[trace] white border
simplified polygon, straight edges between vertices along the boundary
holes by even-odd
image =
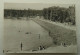
[[[2,55],[2,47],[3,41],[2,43],[3,39],[3,14],[4,2],[9,3],[48,3],[61,4],[75,4],[76,6],[76,17],[77,29],[77,33],[78,47],[78,55],[80,55],[80,10],[79,12],[80,8],[80,0],[3,0],[5,1],[1,0],[0,1],[0,55]]]

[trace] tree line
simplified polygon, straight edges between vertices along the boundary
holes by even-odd
[[[4,10],[4,17],[9,17],[7,16],[16,17],[34,17],[39,16],[40,17],[44,17],[44,19],[50,20],[56,22],[65,23],[63,22],[70,23],[73,25],[75,25],[75,7],[74,6],[70,6],[67,8],[56,6],[52,6],[54,7],[45,8],[42,10],[35,10],[31,9],[25,10],[27,9],[21,10],[7,9]]]
[[[4,12],[4,17],[9,17],[7,16],[16,17],[31,17],[40,16],[40,15],[42,12],[42,10],[34,10],[30,9],[26,10],[27,9],[22,10],[18,10],[10,9],[5,9]]]
[[[75,7],[74,6],[70,6],[69,8],[58,7],[54,7],[44,8],[43,10],[43,14],[44,18],[55,22],[59,22],[62,23],[67,22],[73,24],[71,25],[75,25]]]

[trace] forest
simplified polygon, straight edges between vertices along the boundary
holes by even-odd
[[[41,18],[42,17],[47,20],[50,20],[54,22],[67,23],[72,24],[70,25],[75,25],[75,6],[70,6],[67,8],[57,6],[53,6],[51,7],[45,8],[42,10],[41,10],[29,9],[31,8],[22,10],[10,9],[4,9],[4,17],[17,17],[15,18],[24,17],[30,17],[34,18],[38,16]]]

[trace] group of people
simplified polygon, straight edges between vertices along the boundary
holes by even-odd
[[[27,32],[24,34],[31,34],[31,32]]]
[[[40,46],[39,45],[38,50],[44,50],[46,48],[44,46]]]
[[[39,46],[37,50],[31,50],[33,51],[37,51],[44,50],[46,48],[43,46]]]
[[[62,46],[67,47],[66,43],[61,43]]]

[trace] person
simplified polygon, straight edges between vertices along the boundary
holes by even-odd
[[[21,44],[21,52],[22,50],[23,45],[22,47],[22,41]]]
[[[49,30],[49,35],[50,37],[50,33],[51,33]]]
[[[20,30],[19,31],[20,33]]]
[[[4,54],[4,49],[3,52]]]
[[[43,47],[39,46],[39,50],[42,50],[42,48]]]
[[[45,49],[44,45],[43,47],[43,51]]]
[[[64,43],[63,42],[63,46],[66,47],[66,44]]]
[[[39,35],[39,40],[40,38],[40,33]]]

